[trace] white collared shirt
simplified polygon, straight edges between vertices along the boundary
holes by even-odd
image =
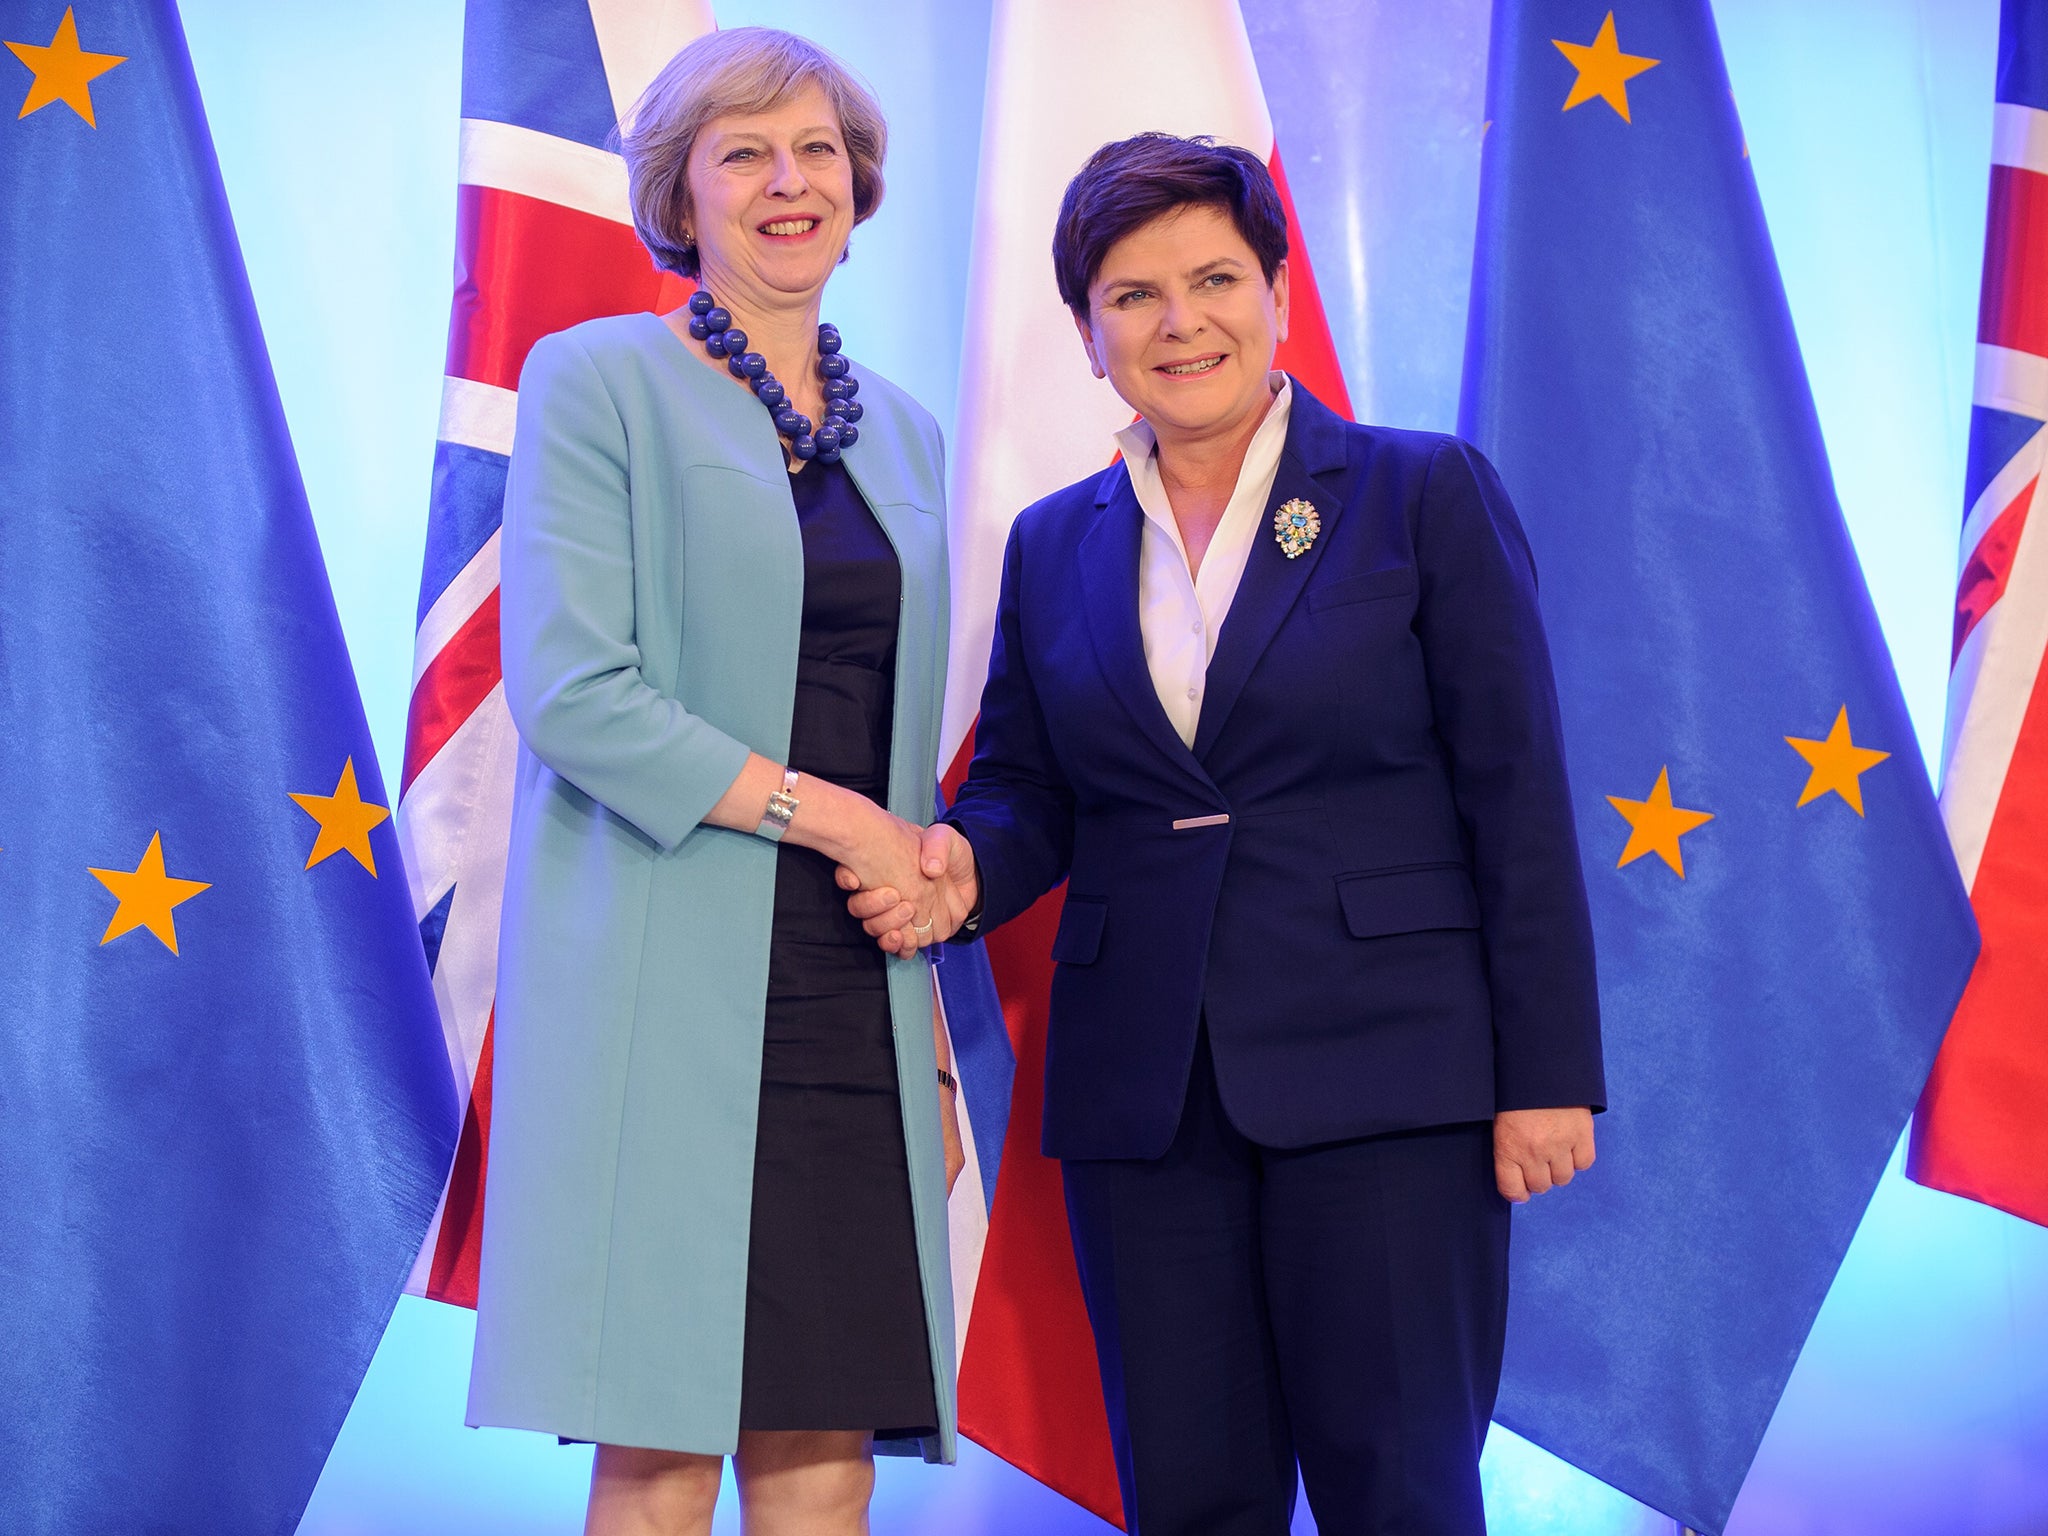
[[[1200,565],[1199,575],[1194,575],[1157,466],[1155,434],[1142,418],[1114,435],[1144,519],[1141,535],[1138,595],[1140,631],[1149,672],[1160,703],[1181,739],[1191,748],[1196,735],[1209,663],[1261,525],[1279,465],[1291,411],[1291,382],[1283,371],[1268,375],[1276,394],[1245,455],[1235,487]]]

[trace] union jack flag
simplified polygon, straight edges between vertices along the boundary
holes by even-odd
[[[2003,0],[1989,204],[1941,794],[1945,822],[1983,935],[1981,955],[1922,1097],[1908,1165],[1912,1178],[2048,1225],[2048,1034],[2042,1000],[2048,993],[2048,691],[2041,667],[2048,640],[2048,527],[2031,515],[2048,455],[2048,57],[2048,0]]]
[[[598,316],[673,308],[689,296],[685,283],[656,269],[631,227],[624,162],[607,145],[618,120],[675,50],[713,26],[708,0],[468,0],[465,23],[454,292],[418,614],[414,665],[397,822],[456,1083],[468,1106],[454,1169],[407,1289],[439,1300],[475,1306],[491,1096],[491,1017],[517,740],[503,697],[499,648],[499,531],[520,371],[531,345],[542,336]]]

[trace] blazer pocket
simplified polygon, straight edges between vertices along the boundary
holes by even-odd
[[[1480,923],[1478,903],[1469,875],[1462,864],[1446,863],[1337,876],[1336,887],[1348,930],[1354,937],[1371,938],[1436,929],[1476,929]]]
[[[1371,571],[1357,576],[1322,583],[1311,588],[1308,594],[1309,608],[1314,611],[1413,593],[1417,587],[1416,573],[1412,567],[1402,566]]]
[[[1085,965],[1094,962],[1098,956],[1102,932],[1106,916],[1106,901],[1072,897],[1066,897],[1050,956],[1058,964]]]

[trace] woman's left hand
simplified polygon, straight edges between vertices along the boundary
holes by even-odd
[[[956,1090],[949,1088],[942,1083],[938,1088],[940,1104],[940,1116],[947,1192],[949,1197],[965,1163],[964,1147],[959,1124]]]
[[[1494,1119],[1494,1154],[1497,1185],[1501,1196],[1514,1203],[1526,1203],[1531,1196],[1569,1183],[1576,1172],[1590,1167],[1595,1159],[1593,1116],[1588,1107],[1501,1110]]]
[[[950,1085],[944,1076],[937,1083],[946,1189],[949,1198],[965,1163],[964,1147],[959,1126],[957,1081]],[[955,1063],[935,973],[933,979],[933,1036],[935,1064],[941,1073],[951,1076]]]

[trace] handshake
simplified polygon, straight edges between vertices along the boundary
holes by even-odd
[[[980,893],[975,857],[966,839],[951,827],[940,823],[922,830],[885,812],[835,874],[839,887],[851,893],[847,908],[886,953],[907,957],[923,947],[947,940],[958,930],[979,903]]]

